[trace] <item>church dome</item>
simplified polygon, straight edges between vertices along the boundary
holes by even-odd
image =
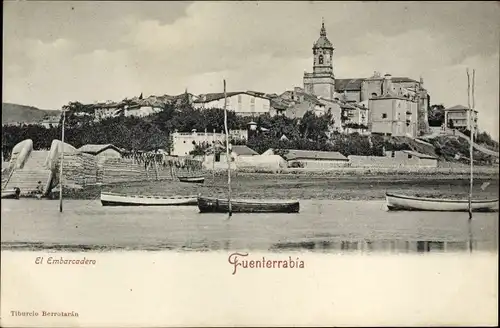
[[[328,39],[326,36],[326,30],[323,21],[322,25],[319,38],[314,44],[314,48],[321,48],[334,49],[332,44]]]

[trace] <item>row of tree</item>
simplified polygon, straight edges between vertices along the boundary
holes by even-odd
[[[85,144],[111,144],[127,150],[140,150],[171,149],[170,135],[174,132],[206,131],[210,133],[214,131],[220,132],[224,130],[224,111],[220,109],[194,109],[187,101],[177,105],[166,104],[160,112],[143,118],[119,116],[96,121],[92,115],[82,115],[82,104],[76,102],[66,105],[65,141],[77,148]],[[261,153],[270,148],[283,149],[338,151],[345,155],[383,155],[384,150],[392,150],[409,149],[408,145],[401,145],[381,136],[367,136],[356,134],[346,135],[331,131],[334,121],[331,112],[319,117],[309,111],[300,119],[293,119],[282,116],[261,115],[256,117],[241,117],[230,111],[227,116],[229,130],[246,129],[249,122],[254,121],[258,128],[254,133],[250,132],[248,140],[237,142],[246,144],[251,148]],[[15,145],[25,139],[33,139],[34,149],[48,149],[54,139],[61,139],[61,125],[49,128],[39,125],[24,125],[22,126],[5,126],[2,130],[2,149],[6,158]],[[203,149],[196,149],[195,153],[202,153]],[[486,140],[488,136],[480,136]],[[488,142],[492,142],[490,137]]]

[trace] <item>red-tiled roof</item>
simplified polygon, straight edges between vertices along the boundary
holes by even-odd
[[[465,106],[461,105],[456,105],[454,106],[453,106],[449,108],[445,109],[448,110],[469,110],[469,108]]]
[[[233,145],[232,148],[232,152],[236,153],[238,155],[259,155],[257,152],[247,146],[243,145]]]
[[[361,78],[351,78],[347,79],[335,79],[335,87],[336,91],[360,91],[362,83],[365,79]]]
[[[85,144],[77,150],[86,153],[94,154],[96,155],[107,149],[113,149],[121,153],[121,150],[117,147],[111,144]]]
[[[335,87],[336,91],[360,91],[363,81],[370,79],[371,78],[350,78],[346,79],[335,79]],[[392,77],[391,79],[393,83],[419,82],[415,80],[407,77]]]
[[[469,109],[468,107],[461,105],[456,105],[454,106],[453,106],[449,108],[445,109],[445,111],[468,111]],[[476,112],[477,114],[477,110],[473,110]]]
[[[207,94],[204,94],[200,95],[198,99],[193,102],[197,103],[204,103],[219,100],[224,98],[224,93],[211,93]],[[266,93],[262,93],[253,91],[239,91],[237,92],[228,92],[226,93],[227,97],[231,97],[235,95],[242,94],[247,94],[256,97],[267,99],[270,99],[264,95]]]
[[[391,80],[396,83],[413,82],[420,82],[413,79],[406,77],[392,77]]]

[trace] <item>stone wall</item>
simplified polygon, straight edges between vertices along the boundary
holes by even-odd
[[[348,156],[351,167],[384,168],[392,168],[399,167],[403,168],[408,167],[437,167],[437,160],[429,159],[421,159],[415,156],[411,158],[398,157],[370,156],[359,156],[352,155]]]
[[[73,186],[95,185],[98,181],[96,157],[92,155],[83,153],[72,153],[66,154],[64,156],[63,171],[64,185]],[[60,162],[54,162],[55,172],[59,173],[54,178],[55,181],[59,181],[59,176]]]
[[[288,161],[288,167],[290,168],[297,167],[313,169],[331,168],[340,167],[344,167],[349,166],[349,161],[331,160],[290,160],[292,161]]]

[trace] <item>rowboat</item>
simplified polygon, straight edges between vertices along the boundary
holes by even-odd
[[[115,193],[105,192],[101,192],[101,202],[103,206],[189,206],[193,206],[197,205],[197,196],[176,196],[168,197],[156,196],[134,195],[128,195]]]
[[[231,199],[231,211],[237,213],[298,213],[300,208],[299,201],[264,200],[240,199]],[[215,198],[209,197],[198,197],[197,202],[200,213],[207,213],[211,212],[222,213],[229,213],[229,204],[228,199]]]
[[[178,177],[178,178],[180,182],[195,183],[204,183],[205,178],[200,176],[196,176],[198,177]]]
[[[389,210],[423,211],[437,211],[460,212],[469,212],[469,200],[451,199],[429,198],[386,193],[386,203]],[[471,209],[476,212],[486,212],[498,210],[499,200],[495,199],[493,200],[471,200]]]
[[[14,188],[12,189],[6,190],[2,190],[1,193],[1,199],[19,199],[20,193],[20,189],[18,188]]]

